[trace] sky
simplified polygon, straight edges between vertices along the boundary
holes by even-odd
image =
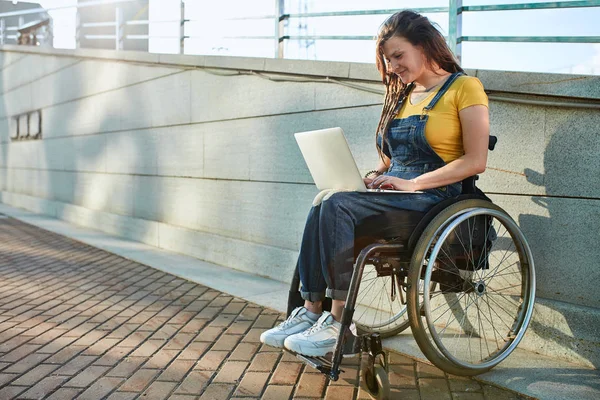
[[[186,23],[186,35],[191,36],[185,43],[185,54],[215,54],[239,56],[273,57],[275,53],[275,41],[226,38],[234,36],[270,36],[274,34],[274,19],[232,20],[241,17],[274,15],[275,0],[231,0],[216,2],[212,0],[186,0],[186,18],[192,21]],[[514,43],[463,42],[462,63],[463,68],[496,70],[586,74],[600,75],[600,44]],[[463,36],[600,36],[600,7],[551,10],[473,12],[463,13]],[[286,41],[285,58],[293,58],[363,62],[374,62],[374,41],[319,40],[313,43]],[[288,35],[375,35],[386,15],[330,17],[291,19],[286,29]],[[415,8],[448,6],[448,0],[303,0],[286,0],[286,11],[290,13],[308,12]],[[55,48],[75,48],[75,8],[50,12],[54,20]],[[178,0],[150,0],[149,19],[153,21],[177,20],[180,12]],[[175,53],[179,51],[178,39],[155,38],[150,40],[149,51],[159,53]],[[150,36],[178,36],[178,23],[151,22]],[[526,0],[463,0],[463,5],[474,5],[524,3]],[[432,13],[425,15],[438,24],[443,33],[448,34],[448,13]],[[78,0],[37,0],[45,8],[76,4]],[[542,0],[529,0],[536,3]]]

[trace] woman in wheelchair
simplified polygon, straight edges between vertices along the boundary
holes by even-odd
[[[485,171],[489,138],[488,98],[478,78],[466,76],[448,47],[443,36],[426,18],[412,11],[401,11],[389,17],[380,28],[376,45],[376,64],[386,88],[384,104],[376,134],[376,145],[380,160],[376,168],[365,176],[365,183],[372,188],[392,188],[403,192],[398,194],[378,193],[340,192],[310,210],[303,235],[297,266],[302,286],[300,291],[305,306],[296,308],[282,324],[263,333],[260,338],[261,342],[276,347],[284,347],[293,352],[314,357],[324,356],[333,351],[339,334],[341,318],[353,271],[355,227],[367,218],[383,213],[403,213],[407,210],[425,212],[440,202],[461,193],[461,180]],[[332,298],[331,313],[322,310],[324,297]]]

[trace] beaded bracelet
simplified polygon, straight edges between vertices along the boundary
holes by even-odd
[[[367,172],[364,177],[364,178],[368,178],[371,174],[377,174],[375,175],[379,176],[383,174],[379,171],[377,170],[372,170],[368,172]]]

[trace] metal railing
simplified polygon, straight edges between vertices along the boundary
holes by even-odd
[[[467,42],[521,42],[580,43],[600,43],[600,36],[462,36],[463,14],[472,12],[531,10],[600,7],[600,0],[547,2],[474,6],[463,6],[463,0],[449,0],[449,7],[412,8],[417,12],[426,14],[431,13],[448,13],[448,32],[447,41],[457,57],[462,59],[462,43]],[[113,21],[86,23],[81,23],[78,11],[76,27],[76,46],[80,47],[82,37],[89,40],[114,40],[116,50],[123,50],[125,40],[148,40],[152,38],[170,38],[179,40],[179,53],[184,54],[186,39],[201,37],[196,36],[185,36],[185,23],[197,21],[185,17],[185,0],[179,0],[181,11],[179,20],[163,21],[135,20],[125,21],[121,7],[115,7],[115,17]],[[290,20],[304,18],[338,17],[380,15],[390,15],[399,10],[391,9],[327,12],[286,13],[285,0],[274,0],[274,14],[269,15],[234,18],[229,20],[274,20],[274,36],[228,36],[223,39],[248,40],[274,40],[274,58],[285,58],[285,41],[304,40],[374,40],[374,36],[348,35],[287,35]],[[6,35],[10,31],[17,31],[20,27],[7,27],[4,22],[5,17],[44,12],[75,7],[80,8],[112,4],[129,3],[137,0],[95,0],[79,3],[75,6],[65,6],[46,9],[41,8],[0,14],[0,44],[6,43],[6,39],[16,39],[16,35]],[[149,25],[153,23],[179,23],[179,36],[158,36],[126,34],[125,27],[132,25]],[[98,27],[114,27],[114,34],[86,34],[85,29]],[[22,19],[18,25],[24,25]]]

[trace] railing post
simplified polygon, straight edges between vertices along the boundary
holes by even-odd
[[[459,12],[459,10],[462,6],[463,0],[449,0],[449,21],[448,44],[458,60],[459,64],[462,62],[462,42],[459,42],[459,39],[462,35],[462,11]]]
[[[4,19],[0,19],[0,45],[4,45],[5,43],[5,36],[6,32],[5,21]]]
[[[179,50],[179,54],[184,54],[185,29],[185,4],[183,0],[181,0],[180,3],[180,24],[179,37],[180,43]]]
[[[81,31],[82,27],[81,20],[81,15],[79,10],[78,8],[76,12],[75,41],[76,49],[77,49],[81,48]]]
[[[123,50],[124,48],[123,44],[124,38],[124,34],[123,15],[121,7],[116,7],[115,12],[115,40],[116,50]]]
[[[285,44],[283,38],[285,27],[284,25],[285,19],[283,18],[285,10],[285,0],[275,0],[276,4],[275,21],[275,58],[284,58],[284,46]]]

